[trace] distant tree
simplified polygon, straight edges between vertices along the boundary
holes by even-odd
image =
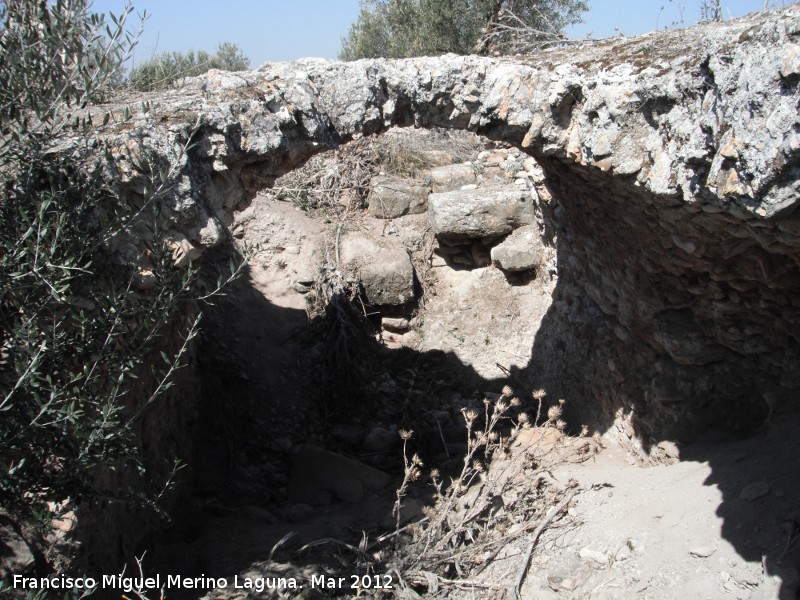
[[[385,5],[373,6],[366,0],[362,0],[359,16],[356,22],[352,24],[347,37],[343,39],[339,57],[344,60],[354,60],[360,58],[374,58],[382,56],[391,57],[398,56],[394,47],[398,45],[399,39],[392,39],[392,34],[389,29]]]
[[[475,51],[482,54],[491,52],[501,54],[524,53],[551,42],[564,40],[563,32],[566,28],[582,20],[581,14],[589,9],[587,0],[485,0],[490,5],[485,24],[476,42]]]
[[[219,44],[216,55],[212,58],[212,62],[215,68],[230,71],[240,71],[249,69],[250,65],[250,60],[244,54],[242,50],[238,45],[227,42]]]
[[[438,55],[449,52],[460,54],[494,52],[505,53],[523,51],[545,41],[560,37],[565,27],[579,21],[581,13],[589,9],[585,0],[362,0],[359,17],[343,40],[339,57],[344,60],[363,58]]]
[[[171,87],[184,78],[200,75],[213,68],[229,71],[245,70],[249,68],[250,62],[238,45],[227,42],[219,44],[216,54],[212,55],[203,50],[196,52],[190,49],[187,53],[177,52],[165,52],[133,68],[128,79],[129,86],[139,91],[148,91],[167,88]]]

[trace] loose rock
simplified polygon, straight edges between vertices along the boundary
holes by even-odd
[[[385,452],[397,446],[399,437],[397,433],[381,427],[376,427],[368,432],[364,440],[363,447],[368,452]]]
[[[760,480],[758,481],[752,482],[743,487],[739,495],[739,499],[745,501],[754,501],[769,494],[770,490],[769,483],[765,480]]]
[[[714,546],[701,546],[692,549],[688,552],[693,556],[699,558],[706,558],[710,556],[716,552],[717,548]]]
[[[527,225],[516,230],[502,242],[491,249],[491,259],[499,265],[504,271],[518,272],[533,269],[542,263],[545,249],[536,225]]]
[[[366,491],[377,491],[385,487],[389,482],[390,477],[385,473],[362,463],[306,443],[295,456],[289,480],[288,491],[290,499],[297,503],[307,503],[312,502],[320,491],[326,491],[336,493],[337,483],[343,480],[352,479],[358,480]]]
[[[477,238],[507,234],[519,227],[535,223],[534,209],[528,192],[515,187],[491,187],[430,194],[428,201],[428,214],[434,233],[438,236],[448,236],[454,238]]]
[[[377,176],[370,181],[370,192],[368,197],[370,214],[378,218],[386,219],[400,217],[407,214],[413,214],[425,212],[429,190],[426,186],[407,179],[389,176]]]
[[[587,546],[579,551],[580,558],[592,566],[596,568],[607,566],[609,560],[607,554],[592,549]]]
[[[340,501],[348,503],[357,503],[362,501],[364,497],[364,486],[360,480],[353,478],[344,478],[334,483],[334,492],[336,496]]]

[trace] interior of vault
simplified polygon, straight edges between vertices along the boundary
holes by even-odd
[[[796,219],[784,215],[779,223],[756,219],[715,196],[691,204],[676,196],[657,196],[644,189],[633,177],[619,177],[600,169],[577,166],[564,157],[536,155],[550,198],[536,207],[543,240],[557,253],[557,268],[549,306],[536,325],[527,363],[511,367],[513,380],[527,389],[545,388],[552,399],[567,398],[572,424],[587,423],[601,432],[620,424],[645,445],[662,440],[690,441],[711,432],[737,436],[752,434],[771,416],[792,408],[797,381],[798,332],[795,313],[798,283],[797,254],[791,243],[782,243],[797,231]],[[241,306],[261,302],[258,291],[244,279],[228,293],[229,313],[210,313],[211,329],[218,321],[225,325],[205,338],[203,357],[225,357],[230,348],[246,348],[248,356],[275,356],[260,349],[266,338],[296,336],[287,326],[307,327],[306,313],[283,309],[262,296],[264,310],[240,330],[235,326],[237,315],[248,313]],[[253,383],[253,375],[212,366],[202,371],[224,381],[210,381],[206,389],[270,389],[269,396],[282,407],[306,406],[319,389],[312,364],[278,373],[283,384]],[[386,350],[378,348],[363,349],[364,361],[375,360],[385,365],[437,361],[475,391],[499,386],[510,380],[499,371],[492,376],[475,373],[445,343],[443,348]],[[486,336],[466,315],[460,336]],[[374,415],[368,393],[356,401]],[[311,340],[299,355],[318,356]],[[319,213],[315,218],[332,223],[336,217]],[[418,300],[408,310],[409,317],[420,309]],[[252,327],[254,321],[271,324],[268,328]],[[313,326],[304,335],[314,339]],[[262,183],[270,177],[250,177]],[[503,139],[502,130],[490,134]],[[259,372],[271,372],[263,364]]]
[[[383,469],[400,469],[393,443],[390,451],[371,452],[347,442],[356,434],[345,429],[364,430],[377,425],[395,433],[401,427],[417,431],[416,442],[435,455],[456,453],[463,437],[462,424],[438,422],[435,413],[443,409],[457,412],[462,404],[480,402],[485,391],[497,393],[508,380],[494,363],[504,363],[513,368],[516,385],[532,386],[520,365],[513,365],[494,355],[497,345],[489,342],[501,341],[502,326],[477,327],[473,310],[456,319],[457,333],[430,332],[424,342],[414,337],[415,345],[387,342],[391,335],[381,335],[381,322],[387,318],[409,320],[422,330],[445,313],[462,313],[441,303],[435,313],[430,310],[437,292],[429,267],[436,241],[428,230],[426,213],[391,221],[364,218],[365,210],[328,206],[306,211],[286,199],[277,201],[268,194],[256,194],[248,210],[256,209],[255,217],[244,224],[243,241],[268,246],[267,251],[252,260],[244,277],[234,283],[224,298],[207,309],[200,358],[209,418],[218,423],[221,402],[240,425],[244,422],[266,434],[257,439],[258,452],[272,452],[289,438],[294,446],[305,441],[344,451]],[[402,240],[413,259],[415,298],[402,305],[370,305],[364,295],[335,299],[334,305],[309,307],[308,297],[294,292],[292,278],[285,276],[297,246],[314,243],[315,237],[331,255],[341,233],[340,225],[355,230],[372,228]],[[533,274],[497,274],[491,290],[505,289],[510,296],[537,282]],[[495,144],[471,134],[457,140],[454,162],[475,158],[479,151]],[[472,272],[491,270],[455,264],[448,258],[442,269],[469,277]],[[222,264],[238,249],[232,244],[217,251]],[[482,292],[482,308],[505,299]],[[326,278],[324,257],[315,265],[320,281]],[[534,337],[517,340],[531,352]],[[471,341],[467,359],[457,346]],[[232,462],[245,465],[250,459],[243,453]],[[283,478],[279,476],[273,490],[280,489]],[[421,137],[417,144],[431,144]],[[302,168],[319,168],[317,163]]]
[[[393,473],[403,467],[398,457],[397,430],[414,429],[416,449],[436,462],[457,458],[464,437],[458,411],[509,384],[523,397],[545,388],[548,404],[566,399],[565,417],[574,433],[584,424],[601,434],[609,433],[657,455],[661,440],[686,442],[713,437],[744,437],[793,407],[796,388],[798,256],[790,242],[798,221],[789,215],[776,222],[754,219],[715,198],[690,204],[675,196],[653,196],[632,178],[578,166],[562,157],[535,155],[544,176],[536,196],[536,216],[543,243],[555,251],[554,269],[527,276],[503,274],[496,266],[466,267],[449,261],[425,273],[418,266],[436,259],[437,239],[427,230],[427,214],[414,215],[405,237],[390,228],[404,229],[400,221],[369,221],[368,210],[331,206],[309,211],[244,186],[234,196],[252,198],[230,225],[235,236],[207,260],[226,265],[241,241],[267,246],[220,300],[205,308],[204,331],[198,355],[203,393],[194,474],[197,494],[217,495],[221,489],[239,501],[286,503],[292,459],[299,445],[311,442]],[[404,240],[429,242],[407,247],[416,257],[415,287],[422,295],[404,307],[371,306],[354,296],[339,305],[350,311],[351,322],[329,307],[310,320],[305,301],[285,275],[287,256],[319,236],[330,247],[342,224],[352,220],[354,229],[374,227]],[[377,325],[386,316],[410,319],[424,334],[413,344],[387,344]],[[474,137],[474,148],[514,150],[521,161],[531,155],[501,141]],[[335,328],[345,328],[350,355],[345,361],[330,343]],[[384,429],[393,441],[364,447],[364,436],[372,429]],[[523,350],[514,358],[507,350],[515,342]],[[325,364],[343,366],[332,377]]]
[[[397,433],[402,428],[415,430],[413,449],[437,465],[457,462],[463,443],[463,424],[454,421],[461,407],[477,405],[509,383],[520,396],[543,387],[549,403],[567,399],[565,416],[573,433],[585,424],[598,433],[612,435],[658,457],[658,442],[746,437],[794,406],[796,341],[797,256],[783,240],[797,223],[790,217],[773,224],[721,209],[717,200],[693,204],[647,192],[632,179],[578,166],[559,156],[534,156],[544,175],[536,212],[542,239],[556,254],[555,269],[524,276],[503,274],[496,266],[468,267],[444,260],[432,281],[419,269],[414,283],[422,295],[404,307],[370,306],[354,296],[345,305],[354,311],[349,334],[354,359],[326,385],[321,374],[332,329],[343,317],[334,310],[309,318],[305,297],[292,289],[290,256],[317,235],[331,247],[341,223],[350,218],[358,227],[388,227],[341,206],[305,211],[294,204],[250,189],[239,193],[251,197],[246,221],[234,216],[231,241],[207,258],[222,269],[245,241],[266,246],[224,296],[205,308],[204,330],[198,354],[203,393],[197,451],[193,466],[195,505],[224,512],[254,506],[291,506],[291,466],[301,444],[317,445],[397,475],[402,468]],[[415,346],[387,344],[379,325],[384,317],[407,318],[427,334]],[[431,264],[438,241],[426,230],[427,214],[420,214],[403,239],[429,240],[417,248]],[[165,535],[169,563],[176,559],[169,542],[186,539],[199,512],[189,508]],[[366,447],[363,438],[372,429],[384,429],[393,440]],[[515,363],[504,352],[513,342],[527,346],[527,354]],[[514,149],[513,145],[475,137],[477,148]],[[520,295],[537,297],[535,303],[519,303]],[[521,160],[530,156],[516,148]]]

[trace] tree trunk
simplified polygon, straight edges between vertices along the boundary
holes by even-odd
[[[488,54],[491,37],[491,34],[499,18],[499,15],[503,5],[504,0],[495,0],[486,16],[486,24],[483,29],[483,33],[478,40],[475,47],[475,54],[484,55]]]

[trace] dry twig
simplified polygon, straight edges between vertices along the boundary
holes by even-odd
[[[529,568],[532,555],[539,538],[544,530],[557,515],[558,515],[567,507],[574,496],[576,490],[570,489],[555,508],[551,509],[533,533],[532,538],[527,548],[524,560],[513,589],[515,598],[518,600],[521,598],[520,592]]]

